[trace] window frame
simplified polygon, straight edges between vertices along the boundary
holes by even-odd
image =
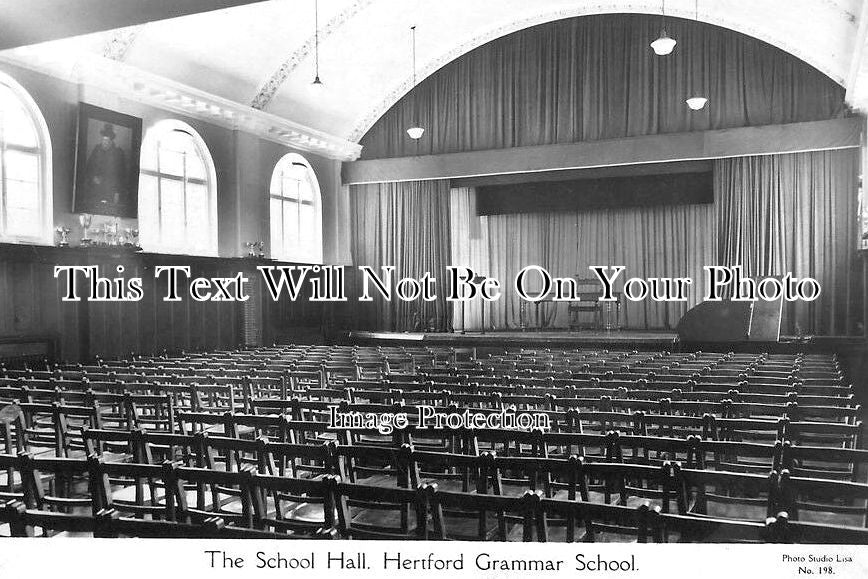
[[[322,197],[318,179],[310,163],[301,155],[297,153],[288,153],[280,158],[274,167],[269,185],[268,203],[270,247],[270,256],[274,259],[287,262],[311,264],[323,264],[323,250]],[[312,249],[305,253],[300,244],[294,248],[286,249],[286,242],[279,245],[274,243],[275,233],[273,229],[272,203],[276,200],[280,202],[281,212],[281,229],[285,223],[283,213],[287,204],[296,204],[298,208],[299,240],[303,239],[302,217],[301,206],[313,206],[314,214],[314,225],[313,238],[310,242]],[[303,200],[301,193],[294,197],[285,194],[283,190],[284,171],[286,166],[304,166],[307,181],[310,187],[311,195],[311,201]],[[275,183],[280,183],[279,193],[275,193]],[[285,239],[285,231],[281,230],[281,240]]]
[[[37,144],[35,148],[8,144],[0,128],[0,242],[39,245],[54,245],[55,239],[53,224],[53,171],[51,139],[47,124],[40,108],[26,89],[8,74],[0,72],[0,83],[8,89],[18,100],[34,127]],[[29,234],[12,234],[8,232],[7,189],[7,175],[6,166],[7,154],[9,150],[36,156],[37,162],[37,192],[40,230]]]
[[[157,253],[190,255],[210,257],[217,257],[219,252],[218,237],[217,194],[217,183],[216,170],[209,148],[197,131],[186,123],[172,118],[158,122],[148,129],[143,139],[140,163],[139,218],[140,234],[144,222],[142,209],[143,197],[141,189],[142,177],[156,179],[155,194],[156,207],[150,212],[156,216],[155,223],[149,223],[146,227],[154,226],[156,230],[140,236],[143,249],[150,252]],[[208,248],[193,254],[188,245],[178,245],[167,242],[163,236],[162,199],[163,180],[169,180],[182,184],[185,225],[185,233],[190,224],[187,218],[188,193],[187,184],[204,186],[207,197],[209,226],[208,231]],[[198,154],[205,168],[205,179],[187,176],[188,163],[184,160],[184,176],[160,172],[160,139],[176,130],[189,135]],[[156,169],[152,169],[145,161],[149,151],[153,151]]]

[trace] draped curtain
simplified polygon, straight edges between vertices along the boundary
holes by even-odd
[[[492,41],[456,59],[426,79],[382,116],[361,140],[365,159],[547,144],[827,119],[844,114],[844,88],[801,60],[762,41],[720,27],[676,18],[667,19],[667,31],[679,41],[673,53],[663,58],[655,56],[648,45],[659,33],[660,18],[644,15],[610,14],[572,18],[532,27]],[[700,111],[690,111],[683,101],[695,91],[709,98],[709,106]],[[407,138],[404,130],[417,122],[427,129],[419,141]]]
[[[859,151],[855,149],[761,156],[718,160],[715,164],[715,182],[718,210],[718,260],[721,264],[742,265],[749,276],[782,276],[789,272],[798,277],[810,276],[818,280],[822,288],[821,298],[813,302],[796,301],[785,304],[781,332],[827,335],[847,335],[856,333],[862,314],[861,264],[856,253],[859,231],[857,206],[859,162]]]
[[[728,159],[715,162],[715,205],[688,205],[476,217],[474,192],[464,189],[449,193],[447,182],[403,183],[353,187],[353,250],[356,264],[393,264],[407,273],[440,270],[447,264],[472,266],[477,273],[499,278],[504,287],[502,300],[483,306],[478,299],[463,307],[467,329],[479,327],[484,306],[487,326],[517,328],[519,302],[511,286],[514,275],[524,265],[540,265],[559,277],[591,277],[588,265],[626,265],[625,277],[692,277],[694,282],[688,303],[627,302],[623,320],[629,329],[674,328],[683,313],[704,296],[702,265],[744,265],[749,276],[787,273],[818,278],[824,291],[815,303],[794,302],[785,306],[783,331],[835,335],[856,333],[864,288],[852,270],[855,266],[858,152],[846,150]],[[491,41],[441,68],[395,104],[361,139],[363,158],[369,159],[563,143],[646,135],[821,120],[846,115],[843,88],[801,60],[759,40],[726,29],[682,19],[667,19],[667,31],[679,41],[674,52],[664,58],[654,56],[648,45],[659,33],[659,18],[643,15],[611,14],[571,18],[534,27]],[[357,309],[360,326],[402,330],[417,327],[418,318],[435,320],[438,328],[461,327],[461,305],[450,311],[441,300],[428,304],[392,303]],[[566,306],[545,308],[548,326],[567,326]],[[683,101],[696,91],[710,99],[702,111],[690,111]],[[420,140],[409,139],[404,130],[417,122],[426,129]]]
[[[394,282],[409,276],[420,278],[427,272],[436,277],[440,287],[445,281],[445,266],[450,262],[450,218],[448,180],[350,186],[352,217],[351,249],[354,266],[370,265],[383,278],[382,266],[395,266]],[[443,291],[438,291],[436,300],[428,302],[421,298],[405,302],[393,295],[391,300],[383,300],[374,289],[373,284],[369,284],[374,301],[353,303],[352,310],[356,328],[395,331],[419,331],[427,329],[446,332],[451,322],[451,312]],[[351,300],[362,294],[361,276],[356,268],[349,280]]]
[[[485,307],[486,327],[519,328],[519,299],[512,288],[513,278],[523,266],[538,265],[547,269],[553,276],[591,278],[590,265],[622,265],[627,267],[615,287],[620,290],[628,277],[689,277],[693,279],[686,302],[624,301],[622,324],[629,329],[674,329],[684,312],[701,301],[706,292],[704,265],[742,266],[747,277],[785,276],[812,277],[822,285],[821,297],[814,302],[797,301],[785,303],[782,324],[783,334],[854,335],[861,332],[862,308],[861,264],[856,253],[859,231],[857,204],[859,155],[858,149],[841,150],[724,159],[714,162],[714,204],[661,206],[573,212],[476,216],[473,189],[452,189],[452,262],[500,280],[504,287],[502,300],[484,305],[479,299],[467,305],[465,323],[468,329],[481,328],[480,307]],[[567,304],[542,306],[544,324],[549,327],[568,327]],[[460,313],[456,308],[454,325],[460,328]]]

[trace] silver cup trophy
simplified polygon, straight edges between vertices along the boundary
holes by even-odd
[[[60,237],[56,244],[60,247],[69,247],[69,238],[70,228],[62,226],[55,227],[55,231]]]
[[[91,245],[93,241],[90,237],[89,229],[91,225],[92,221],[92,215],[88,214],[80,214],[78,218],[80,224],[82,228],[82,236],[80,241],[80,245],[86,247]]]

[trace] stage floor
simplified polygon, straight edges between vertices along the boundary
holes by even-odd
[[[363,344],[444,345],[456,347],[465,346],[535,346],[556,345],[560,347],[570,346],[631,347],[641,347],[651,349],[664,349],[676,344],[677,334],[673,332],[651,331],[507,331],[438,333],[355,331],[348,333],[347,337],[352,343]]]

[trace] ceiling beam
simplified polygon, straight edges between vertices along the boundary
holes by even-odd
[[[462,178],[523,173],[532,173],[665,162],[688,161],[859,147],[864,119],[855,117],[798,123],[643,136],[594,141],[485,150],[435,155],[367,160],[343,163],[343,184],[355,184]]]
[[[130,26],[161,20],[256,3],[263,0],[47,0],[0,0],[0,13],[2,17],[2,27],[0,31],[0,50]]]

